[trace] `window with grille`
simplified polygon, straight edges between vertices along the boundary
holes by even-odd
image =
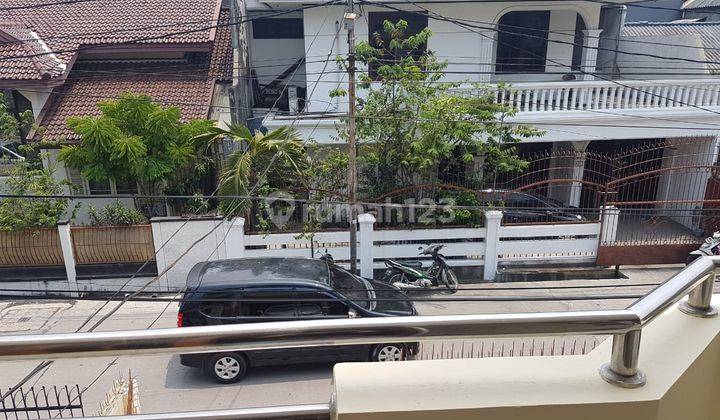
[[[88,189],[90,195],[107,195],[112,194],[111,182],[107,181],[92,181],[88,180]]]
[[[506,14],[501,17],[498,24],[498,29],[496,63],[496,73],[545,73],[545,63],[547,58],[548,38],[548,33],[550,18],[550,11],[514,11]]]

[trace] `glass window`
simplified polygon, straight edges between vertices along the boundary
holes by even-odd
[[[507,13],[500,18],[498,29],[496,68],[496,73],[541,73],[545,71],[548,41],[547,41],[550,17],[550,11],[516,11]]]
[[[323,292],[315,291],[300,291],[292,295],[297,298],[297,313],[299,317],[314,317],[331,316],[335,317],[339,316],[343,317],[347,316],[348,311],[346,303],[342,301],[342,297],[336,297]]]
[[[357,304],[365,308],[370,308],[371,305],[369,289],[363,280],[336,266],[332,265],[330,267],[331,279],[331,284],[334,290],[345,296]]]
[[[200,311],[207,316],[216,317],[235,317],[240,315],[240,295],[226,292],[215,292],[211,293],[207,293],[201,296],[202,301],[200,307]]]
[[[137,194],[137,183],[133,180],[123,179],[115,180],[116,190],[116,194]]]
[[[253,32],[253,38],[258,39],[304,39],[303,18],[261,18],[253,20],[252,24]]]
[[[88,181],[89,194],[94,195],[108,195],[112,193],[111,186],[110,182],[106,180],[107,181]]]
[[[383,32],[383,26],[385,21],[396,23],[401,20],[407,21],[408,26],[404,36],[407,37],[418,34],[428,26],[428,16],[419,13],[401,12],[370,12],[368,15],[369,37],[369,43],[376,48],[381,47],[375,34],[379,34],[383,45],[387,46],[389,42],[389,37]],[[389,50],[384,50],[380,60],[389,60],[393,59],[393,55]],[[378,77],[376,68],[377,64],[371,64],[369,71],[371,77],[375,79]],[[418,57],[423,53],[426,47],[414,52],[414,56]]]

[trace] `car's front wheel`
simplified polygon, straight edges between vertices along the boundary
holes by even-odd
[[[207,361],[205,367],[207,374],[217,382],[223,384],[228,384],[240,381],[247,374],[247,363],[244,357],[237,353],[219,353],[211,356]]]
[[[383,362],[402,361],[407,359],[407,353],[404,345],[400,344],[382,344],[374,347],[371,353],[371,360],[378,362]]]

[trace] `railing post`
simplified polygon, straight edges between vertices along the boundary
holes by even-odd
[[[493,281],[496,277],[498,265],[498,252],[500,237],[501,221],[503,214],[501,211],[494,211],[485,211],[485,226],[486,230],[484,264],[484,275],[483,280],[488,281]]]
[[[360,271],[360,275],[365,278],[374,279],[374,265],[373,248],[374,242],[373,238],[374,234],[374,224],[376,220],[372,214],[366,213],[358,215],[359,231],[359,249]]]
[[[643,386],[646,382],[646,375],[638,369],[638,365],[641,335],[641,329],[636,329],[623,334],[615,334],[613,337],[611,359],[610,363],[604,364],[600,369],[600,374],[603,379],[612,384],[627,388],[635,388]]]
[[[713,272],[699,285],[690,292],[687,300],[680,303],[679,308],[680,311],[686,314],[698,317],[705,318],[713,317],[718,315],[718,310],[710,304],[711,303],[716,274]]]
[[[74,285],[77,283],[76,278],[76,267],[70,228],[69,220],[67,220],[58,222],[57,226],[66,274],[69,283]]]

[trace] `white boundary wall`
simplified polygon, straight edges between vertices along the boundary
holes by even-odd
[[[411,229],[374,229],[375,219],[371,214],[359,214],[358,251],[360,274],[372,279],[374,270],[384,268],[384,259],[419,259],[419,249],[431,244],[444,244],[442,254],[446,256],[449,264],[458,267],[484,267],[483,280],[490,281],[495,279],[499,265],[520,265],[524,263],[551,264],[595,263],[601,228],[600,222],[585,223],[501,226],[501,211],[488,211],[485,215],[485,227],[458,227]],[[244,219],[239,218],[229,221],[219,217],[200,218],[187,220],[175,216],[151,219],[158,274],[169,270],[147,290],[180,290],[185,286],[187,275],[194,265],[200,262],[229,258],[256,257],[312,257],[314,249],[316,258],[328,251],[340,265],[349,266],[349,235],[347,230],[318,232],[313,235],[296,233],[244,234]],[[75,266],[70,231],[66,225],[59,224],[60,237],[68,280],[62,285],[55,283],[54,288],[68,287],[68,290],[113,290],[127,280],[127,276],[120,276],[116,279],[97,280],[97,286],[81,284],[75,280]],[[617,209],[605,209],[603,228],[605,238],[614,238],[617,228]],[[128,291],[147,282],[148,277],[135,279]],[[49,285],[38,282],[37,289],[42,290]],[[20,287],[27,287],[27,282],[19,282]],[[203,237],[197,245],[192,244]]]
[[[452,266],[485,266],[484,280],[494,280],[498,264],[532,263],[595,263],[601,227],[599,222],[570,224],[557,224],[501,226],[501,212],[493,211],[486,214],[486,228],[443,228],[374,230],[374,216],[367,214],[360,215],[358,245],[360,274],[371,278],[373,269],[382,268],[384,259],[418,259],[419,248],[429,244],[445,244],[442,252]],[[310,237],[296,233],[281,233],[277,234],[259,234],[245,235],[245,257],[312,257]],[[317,232],[313,238],[316,257],[327,251],[341,264],[347,263],[349,256],[349,235],[347,231]],[[488,257],[487,251],[498,253],[495,257]]]

